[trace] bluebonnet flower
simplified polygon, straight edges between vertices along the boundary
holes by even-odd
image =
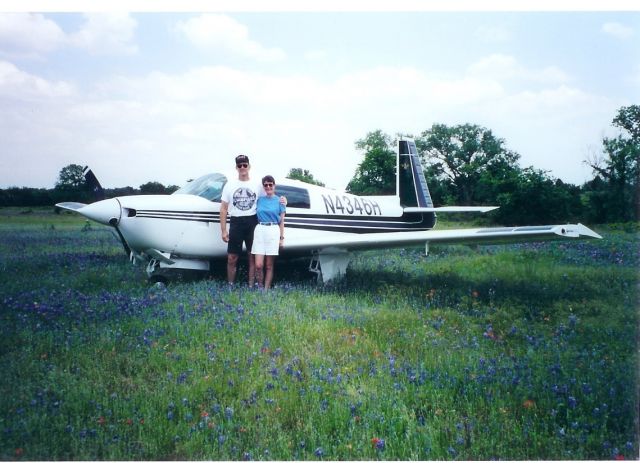
[[[385,440],[376,437],[371,440],[372,444],[375,449],[379,451],[383,451],[385,448]]]
[[[576,408],[577,404],[577,400],[573,396],[569,396],[568,399],[568,404],[570,408]]]
[[[230,420],[231,419],[233,418],[233,414],[234,414],[233,408],[230,407],[226,407],[225,410],[225,417]]]
[[[319,447],[314,451],[314,455],[320,458],[322,458],[324,455],[324,449],[323,451],[322,447]]]

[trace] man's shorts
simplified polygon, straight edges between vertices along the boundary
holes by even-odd
[[[252,248],[254,236],[254,232],[257,222],[257,215],[250,215],[252,216],[238,217],[231,217],[230,221],[229,236],[227,251],[230,254],[240,255],[242,252],[243,241],[248,252],[250,252]]]
[[[252,254],[274,256],[279,254],[280,228],[278,224],[272,224],[268,225],[258,224],[255,229],[253,246],[252,249]]]

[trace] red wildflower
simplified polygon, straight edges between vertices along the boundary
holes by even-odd
[[[24,452],[23,448],[16,448],[15,451],[15,455],[16,457],[20,457],[22,456]]]
[[[614,460],[619,460],[617,461],[625,460],[625,459],[624,455],[620,454],[616,454],[618,455],[615,455]]]
[[[100,425],[104,425],[106,423],[106,419],[102,416],[100,416],[97,421],[98,424]]]

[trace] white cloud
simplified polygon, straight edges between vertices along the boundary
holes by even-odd
[[[206,49],[220,49],[236,55],[262,61],[271,62],[284,60],[286,56],[283,50],[276,48],[268,48],[249,38],[249,33],[247,27],[226,15],[214,14],[205,14],[185,21],[180,21],[176,26],[176,30],[183,35],[196,46]]]
[[[625,40],[630,38],[634,35],[634,31],[632,28],[616,22],[608,22],[603,24],[601,30],[604,33],[618,39]]]
[[[138,23],[126,13],[101,13],[99,14],[85,14],[86,21],[78,31],[69,35],[68,42],[74,46],[85,49],[94,54],[133,54],[137,53],[137,46],[133,43],[134,33]]]
[[[137,46],[133,43],[134,33],[137,23],[128,14],[112,13],[88,14],[84,16],[85,20],[78,31],[68,33],[64,31],[53,21],[40,14],[18,13],[0,13],[0,49],[5,56],[18,56],[37,57],[64,47],[74,47],[84,49],[94,54],[132,54],[137,52]]]
[[[500,54],[492,54],[470,65],[467,70],[468,74],[473,77],[494,79],[497,81],[517,80],[525,82],[535,82],[545,84],[561,84],[569,82],[571,79],[563,70],[556,66],[550,66],[540,69],[532,69],[522,66],[514,57]]]
[[[73,86],[65,82],[51,82],[39,77],[20,70],[12,63],[5,61],[0,61],[0,96],[10,99],[17,100],[36,100],[42,98],[64,97],[69,96],[73,93]]]
[[[53,21],[46,18],[40,14],[16,13],[0,13],[0,49],[4,50],[4,53],[12,52],[12,54],[39,54],[48,52],[57,48],[63,44],[65,40],[65,35],[61,28]]]

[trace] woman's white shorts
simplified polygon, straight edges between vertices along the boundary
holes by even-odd
[[[254,237],[251,253],[261,255],[279,255],[280,228],[278,224],[267,225],[259,224],[255,226]]]

